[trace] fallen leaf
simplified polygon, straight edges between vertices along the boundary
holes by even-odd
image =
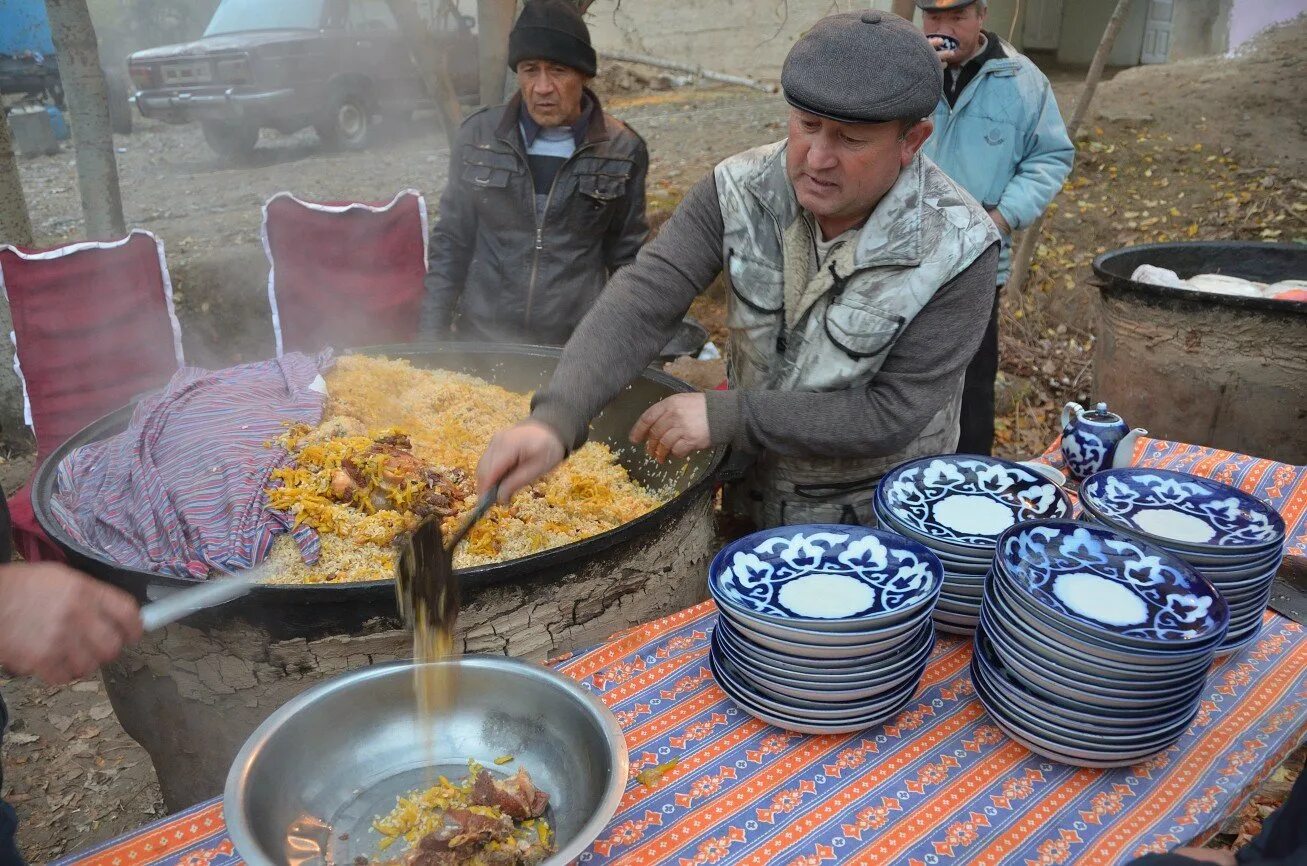
[[[91,725],[93,726],[87,726],[79,731],[76,736],[79,740],[91,739],[99,736],[101,732],[101,728]]]

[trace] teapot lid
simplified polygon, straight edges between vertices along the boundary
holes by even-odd
[[[1109,411],[1105,402],[1100,402],[1090,411],[1085,413],[1082,417],[1086,420],[1093,422],[1104,423],[1114,423],[1122,420],[1119,416]]]

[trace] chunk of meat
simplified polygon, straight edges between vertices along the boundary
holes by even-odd
[[[379,442],[368,449],[369,454],[379,455],[383,458],[380,469],[382,485],[396,486],[410,480],[421,478],[428,467],[409,451],[394,445]]]
[[[480,845],[493,841],[502,841],[510,836],[514,826],[511,818],[506,815],[495,817],[479,814],[463,809],[454,809],[447,813],[446,819],[457,827],[458,833],[448,842],[450,849],[457,849],[469,845]]]
[[[513,819],[524,820],[541,816],[548,806],[548,795],[536,788],[523,767],[515,775],[505,780],[497,781],[484,771],[478,773],[473,782],[472,801],[478,805],[495,806]]]
[[[347,471],[339,468],[333,475],[331,483],[331,493],[333,498],[342,501],[347,501],[353,498],[354,493],[358,490],[358,486]]]
[[[411,439],[407,435],[400,433],[393,433],[377,437],[375,441],[379,444],[393,446],[403,449],[407,451],[412,449]]]

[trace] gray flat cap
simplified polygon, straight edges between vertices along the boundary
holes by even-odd
[[[802,111],[843,122],[880,122],[921,119],[932,114],[943,93],[942,65],[923,33],[903,18],[887,12],[872,10],[831,15],[819,20],[791,49],[782,68],[782,87],[789,103]]]

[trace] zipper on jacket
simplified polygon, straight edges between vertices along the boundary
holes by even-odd
[[[524,330],[530,327],[534,293],[537,280],[540,256],[543,249],[543,231],[546,219],[558,181],[559,177],[579,154],[593,146],[592,144],[585,144],[577,148],[564,164],[560,166],[551,183],[544,207],[537,217],[536,231],[532,265],[525,308],[523,326]],[[535,204],[533,192],[531,203],[534,209]],[[529,157],[527,160],[528,174],[530,173]]]

